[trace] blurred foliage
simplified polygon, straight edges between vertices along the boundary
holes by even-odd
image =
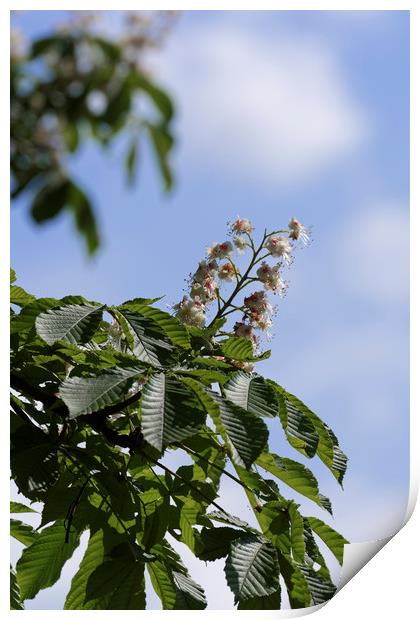
[[[69,21],[50,36],[34,39],[27,45],[19,32],[12,28],[11,41],[11,154],[12,200],[26,193],[29,197],[31,217],[40,225],[66,210],[72,213],[77,230],[83,236],[88,253],[92,254],[99,248],[100,238],[94,209],[87,194],[72,178],[66,166],[70,155],[79,152],[89,139],[104,147],[111,146],[124,131],[128,135],[125,160],[126,175],[130,184],[134,182],[137,168],[139,144],[143,138],[148,139],[152,146],[165,190],[170,190],[173,180],[170,159],[173,143],[171,124],[173,117],[173,106],[170,96],[156,84],[153,77],[144,68],[144,58],[148,50],[161,45],[173,20],[173,12],[158,11],[150,14],[126,12],[119,39],[104,34],[96,25],[96,15],[84,12]]]

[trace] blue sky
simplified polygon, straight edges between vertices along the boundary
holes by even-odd
[[[123,142],[106,155],[90,145],[68,164],[97,206],[103,245],[95,260],[88,260],[66,217],[40,229],[29,221],[25,198],[12,209],[12,261],[22,286],[41,296],[58,296],[74,293],[113,304],[135,296],[165,296],[162,307],[180,299],[185,278],[202,257],[206,246],[225,237],[226,221],[238,215],[251,219],[257,230],[282,228],[292,215],[313,228],[313,244],[298,253],[286,276],[290,283],[287,297],[279,303],[270,358],[259,369],[297,395],[333,427],[350,461],[342,492],[321,463],[307,462],[319,479],[321,491],[332,499],[336,518],[328,521],[353,542],[382,537],[396,529],[403,516],[409,482],[409,343],[408,274],[409,208],[409,22],[408,12],[291,11],[267,12],[196,12],[182,13],[163,49],[148,60],[157,78],[171,91],[177,106],[175,168],[177,185],[169,197],[162,193],[151,153],[144,147],[139,166],[139,183],[128,191],[122,171]],[[191,560],[197,579],[206,582],[212,608],[230,606],[218,562],[203,569]],[[28,35],[48,33],[53,24],[66,18],[64,13],[25,11],[15,21]],[[44,592],[28,607],[56,608],[64,591],[62,582],[50,593]],[[277,427],[272,426],[273,442],[280,453],[302,460],[287,447]],[[239,494],[226,483],[227,505],[238,511]],[[321,514],[303,501],[306,514]],[[105,24],[113,24],[113,16],[105,15]],[[243,517],[251,518],[243,504]]]

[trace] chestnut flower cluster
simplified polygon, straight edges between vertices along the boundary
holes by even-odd
[[[233,335],[245,338],[252,342],[254,352],[258,351],[258,338],[254,331],[259,330],[267,334],[272,324],[273,308],[268,298],[267,293],[285,295],[286,285],[282,277],[282,270],[291,264],[293,247],[296,242],[302,242],[305,246],[309,240],[309,231],[295,218],[290,219],[287,229],[269,233],[265,232],[261,243],[257,245],[252,236],[254,228],[249,220],[238,217],[233,223],[229,223],[229,236],[233,239],[213,244],[207,248],[207,257],[199,263],[197,270],[190,276],[188,294],[178,303],[173,306],[176,316],[185,324],[202,328],[205,324],[209,306],[217,301],[217,312],[209,324],[209,328],[217,320],[235,312],[243,313],[241,319],[235,322],[232,328]],[[242,273],[231,257],[235,250],[240,254],[249,249],[251,253],[249,265]],[[255,282],[261,283],[262,288],[244,297],[241,305],[236,305],[235,299],[242,289]],[[224,300],[220,290],[223,283],[234,283],[233,292]],[[252,365],[242,362],[240,367],[250,372]],[[276,263],[270,264],[266,259],[275,259]],[[225,335],[226,331],[216,335]]]

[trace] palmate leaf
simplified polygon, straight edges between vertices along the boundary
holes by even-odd
[[[278,402],[274,391],[265,381],[262,376],[255,376],[242,372],[238,372],[233,375],[229,381],[224,387],[225,394],[228,399],[243,408],[259,416],[272,417],[276,417],[278,412]]]
[[[160,368],[168,360],[173,349],[172,345],[168,341],[162,328],[154,321],[150,318],[135,312],[124,309],[120,307],[119,312],[126,322],[134,340],[133,349],[134,355],[143,361]]]
[[[279,569],[276,550],[269,542],[260,537],[253,535],[249,535],[231,542],[231,551],[226,561],[225,570],[227,582],[235,597],[235,602],[271,595],[279,589]]]
[[[205,420],[205,413],[202,409],[194,393],[176,378],[167,376],[163,373],[158,373],[152,377],[144,388],[140,405],[141,413],[142,432],[147,442],[160,451],[170,443],[179,441],[193,434],[201,427]]]
[[[211,391],[211,396],[217,405],[219,410],[219,415],[214,420],[218,432],[222,434],[226,433],[233,447],[233,451],[232,460],[237,464],[243,467],[248,468],[252,465],[261,453],[267,443],[268,437],[268,430],[262,419],[235,404]]]
[[[312,599],[310,591],[305,576],[300,569],[298,565],[293,562],[292,558],[282,553],[278,553],[278,560],[281,574],[284,580],[287,589],[290,605],[292,609],[308,607],[311,605]]]
[[[298,563],[303,563],[305,554],[305,540],[303,535],[304,531],[304,521],[298,509],[298,507],[294,502],[290,502],[288,506],[288,511],[290,519],[290,532],[291,548],[294,561]]]
[[[162,330],[166,337],[175,345],[184,348],[190,348],[190,338],[188,332],[183,324],[175,317],[159,309],[146,304],[136,303],[134,301],[118,308],[124,316],[124,310],[130,310],[137,315],[147,318],[153,323],[155,324],[158,329]]]
[[[307,523],[314,533],[318,535],[321,539],[329,548],[341,565],[342,565],[343,561],[344,545],[349,543],[346,539],[332,528],[321,520],[315,517],[305,517],[305,523]]]
[[[288,402],[310,422],[318,435],[319,439],[316,452],[319,457],[330,470],[341,485],[347,466],[347,457],[342,451],[338,444],[337,438],[330,428],[300,400],[288,392],[284,391],[284,395]]]
[[[306,456],[312,457],[316,454],[319,440],[319,436],[309,418],[288,399],[285,391],[273,382],[269,380],[268,382],[277,393],[278,401],[278,410],[280,419],[288,441],[296,449]]]
[[[67,595],[64,606],[64,610],[84,610],[105,609],[110,597],[110,592],[105,598],[105,600],[95,600],[85,601],[86,593],[86,588],[88,579],[98,565],[103,563],[105,557],[104,536],[104,530],[101,529],[91,535],[84,555],[78,570],[72,579],[70,589]]]
[[[195,610],[205,609],[207,603],[204,591],[190,576],[186,568],[179,557],[166,540],[161,544],[154,547],[153,551],[158,552],[161,557],[158,560],[146,563],[153,588],[161,601],[163,609],[168,610],[190,609]]]
[[[20,590],[18,583],[17,584],[16,574],[11,565],[10,568],[10,610],[23,610],[24,606],[21,599]]]
[[[322,579],[330,581],[331,579],[330,571],[321,552],[311,529],[304,519],[304,529],[305,551],[305,563],[309,568],[314,569],[316,564],[320,564],[316,571],[317,575]]]
[[[258,518],[260,524],[264,535],[273,545],[283,553],[288,554],[291,552],[290,519],[286,506],[288,504],[283,504],[275,500],[273,500],[265,503],[259,513]]]
[[[304,576],[312,598],[313,604],[316,605],[323,603],[331,599],[336,591],[336,586],[328,579],[323,578],[315,571],[304,564],[298,566]]]
[[[37,317],[43,312],[53,308],[62,307],[66,305],[84,305],[89,303],[82,297],[80,296],[66,296],[62,299],[48,298],[39,298],[23,307],[20,313],[13,318],[10,329],[11,334],[16,333],[22,334],[22,333],[31,331],[34,328]]]
[[[59,390],[59,394],[69,410],[70,418],[74,418],[81,415],[89,414],[124,400],[131,385],[135,377],[142,373],[143,369],[139,368],[117,368],[106,372],[96,376],[88,377],[72,377],[64,381],[61,385]]]
[[[312,500],[318,505],[330,511],[331,511],[331,505],[328,499],[321,495],[319,492],[317,480],[310,470],[301,464],[291,459],[281,457],[264,451],[257,460],[257,464],[286,484],[298,492]]]
[[[51,586],[59,579],[63,565],[71,557],[79,542],[79,536],[71,532],[67,543],[65,539],[65,527],[63,521],[58,521],[40,532],[33,543],[24,550],[16,566],[17,579],[21,592],[22,600],[34,598],[40,590]]]
[[[80,305],[67,305],[50,309],[38,315],[35,322],[37,333],[44,341],[51,345],[58,340],[65,340],[73,344],[87,343],[90,340],[99,326],[102,319],[102,313],[105,306],[100,306],[88,304]]]

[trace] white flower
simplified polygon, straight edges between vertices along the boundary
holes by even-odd
[[[237,276],[238,272],[236,268],[232,263],[228,262],[220,266],[218,273],[220,279],[223,280],[229,281],[233,281],[236,276]]]
[[[248,219],[242,219],[238,216],[234,223],[231,226],[232,231],[236,233],[246,233],[251,234],[254,229],[254,228],[251,223]]]
[[[247,246],[247,238],[242,235],[237,235],[233,237],[233,242],[239,253],[243,253],[245,250]]]
[[[279,272],[280,266],[276,265],[271,268],[264,260],[256,273],[259,280],[264,283],[264,287],[268,290],[270,290],[275,293],[279,293],[285,291],[285,285],[283,281],[280,276]]]
[[[244,371],[245,372],[250,373],[254,372],[255,364],[251,362],[247,362],[236,360],[231,360],[231,364],[236,367]]]
[[[184,295],[182,301],[174,305],[175,314],[180,321],[186,324],[201,327],[204,325],[205,321],[204,304],[198,297],[191,299]]]
[[[281,236],[270,236],[265,244],[265,248],[269,251],[271,255],[277,257],[282,257],[288,265],[291,260],[291,255],[292,248],[289,241],[287,237]]]
[[[193,281],[202,283],[206,278],[210,277],[214,277],[216,275],[218,268],[218,263],[214,260],[208,262],[204,260],[200,262],[198,267],[192,278]]]
[[[291,218],[288,225],[290,232],[288,236],[294,240],[300,239],[304,245],[307,245],[310,239],[309,230],[303,226],[296,218]]]
[[[201,282],[197,281],[193,281],[191,288],[191,297],[193,298],[198,297],[202,303],[207,303],[216,299],[217,297],[217,285],[214,279],[210,276],[206,276]]]
[[[260,330],[267,331],[272,325],[272,320],[268,317],[265,315],[256,315],[253,321],[253,325],[257,328],[262,329]]]
[[[271,312],[272,308],[270,304],[267,299],[265,291],[259,291],[252,294],[244,299],[244,303],[245,307],[249,309],[250,312],[261,313],[267,312]]]
[[[233,329],[235,336],[243,337],[252,341],[253,339],[253,332],[252,327],[251,325],[240,322],[236,322],[233,328]]]
[[[219,244],[215,243],[207,249],[207,253],[210,258],[215,259],[220,259],[225,258],[231,254],[233,250],[232,242],[226,241]]]

